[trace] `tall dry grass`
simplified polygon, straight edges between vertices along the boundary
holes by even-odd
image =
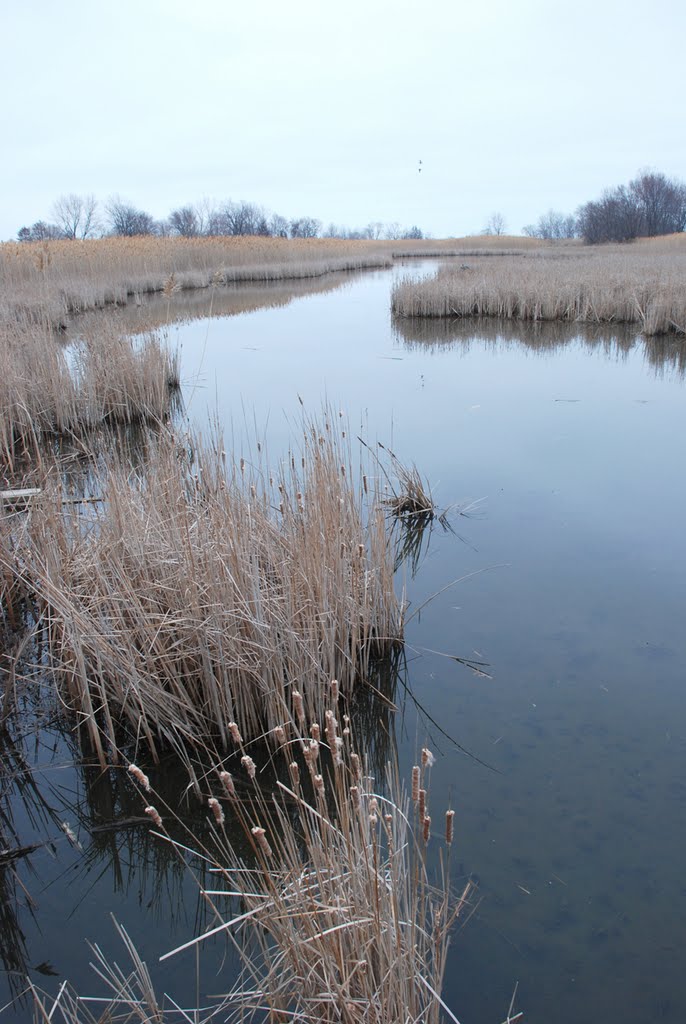
[[[385,528],[384,509],[372,477],[357,478],[354,458],[339,417],[328,413],[320,425],[305,420],[299,446],[285,463],[270,468],[262,449],[235,463],[218,442],[186,441],[167,433],[153,443],[143,474],[111,458],[94,478],[99,503],[66,502],[58,480],[33,502],[19,539],[0,546],[10,559],[3,570],[33,603],[48,644],[51,665],[65,702],[76,712],[102,764],[116,748],[121,727],[148,746],[154,757],[168,744],[180,750],[213,736],[227,748],[240,736],[268,735],[286,719],[299,722],[296,693],[301,695],[307,718],[322,718],[324,686],[334,677],[348,696],[357,682],[371,678],[374,660],[391,652],[402,636],[402,606],[394,591],[393,554]]]
[[[562,321],[586,323],[633,323],[647,336],[671,333],[686,334],[686,235],[671,239],[643,241],[627,246],[550,248],[548,255],[539,253],[530,257],[495,260],[471,259],[467,266],[441,268],[433,278],[402,280],[393,288],[392,309],[395,317],[437,317],[441,318],[492,317],[538,321]]]
[[[223,992],[221,978],[212,987],[221,993],[203,1007],[181,1007],[169,996],[156,994],[152,972],[140,958],[131,937],[118,927],[132,965],[126,972],[94,946],[95,968],[107,994],[94,1002],[63,988],[53,1002],[34,990],[37,1007],[48,1017],[73,1023],[94,1021],[91,1005],[112,1020],[188,1020],[330,1022],[350,1024],[436,1024],[447,1017],[457,1020],[441,998],[450,931],[461,914],[469,913],[471,883],[456,897],[449,892],[450,856],[454,838],[454,812],[450,810],[431,820],[429,779],[434,756],[425,748],[412,771],[409,789],[402,784],[395,767],[387,766],[386,779],[374,780],[355,748],[336,684],[330,684],[323,719],[307,723],[310,732],[295,731],[285,717],[277,753],[281,777],[271,792],[260,785],[260,767],[246,752],[235,774],[217,768],[206,780],[206,813],[214,829],[214,844],[199,846],[193,835],[181,843],[173,838],[174,814],[159,801],[142,769],[130,764],[158,842],[176,848],[184,859],[192,848],[205,859],[205,880],[214,873],[214,883],[201,883],[201,892],[214,914],[214,924],[162,956],[163,960],[194,948],[201,960],[205,941],[222,934],[237,953],[243,971]],[[427,851],[431,844],[440,850],[436,881],[429,878]]]
[[[69,346],[63,345],[47,324],[0,321],[0,469],[10,476],[22,459],[41,459],[41,447],[47,437],[58,435],[81,436],[104,423],[134,423],[166,420],[178,399],[179,375],[177,354],[168,349],[157,334],[149,333],[135,340],[120,333],[111,324],[103,323],[96,332],[81,336]]]
[[[0,319],[12,319],[22,316],[53,325],[64,323],[74,314],[114,304],[125,304],[131,297],[147,293],[202,288],[234,282],[316,278],[331,272],[389,265],[393,258],[379,243],[343,241],[330,239],[228,238],[167,238],[139,237],[76,241],[56,241],[40,243],[4,243],[0,247]]]

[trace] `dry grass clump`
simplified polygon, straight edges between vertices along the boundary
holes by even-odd
[[[146,1020],[344,1022],[348,1024],[436,1024],[446,1017],[457,1020],[441,998],[450,931],[459,916],[469,910],[471,883],[455,898],[449,891],[450,853],[454,838],[454,811],[431,822],[428,780],[433,757],[426,748],[412,772],[409,794],[390,765],[381,786],[368,773],[363,760],[353,749],[346,717],[341,722],[338,692],[333,683],[324,718],[311,723],[310,735],[293,733],[286,718],[281,732],[289,731],[290,741],[281,740],[282,778],[270,794],[259,786],[259,768],[247,754],[235,775],[217,770],[207,796],[207,814],[214,827],[216,846],[198,850],[213,866],[217,886],[201,890],[215,914],[215,925],[163,956],[162,960],[194,947],[202,958],[203,942],[220,934],[236,949],[243,970],[230,988],[203,1008],[181,1008],[170,996],[157,996],[148,966],[142,962],[128,934],[118,927],[133,966],[127,974],[94,947],[96,971],[110,994],[94,1003],[111,1021]],[[139,767],[128,766],[140,787],[145,809],[160,843],[169,842],[183,855],[198,842],[176,844],[166,830],[174,823]],[[34,991],[47,1016],[72,1023],[92,1021],[90,1002],[63,988],[52,1006]],[[437,884],[431,881],[427,867],[428,844],[441,844]]]
[[[475,260],[463,268],[441,268],[433,278],[402,280],[393,288],[392,311],[398,317],[436,317],[455,318],[484,316],[537,321],[566,321],[588,323],[635,323],[644,334],[686,333],[686,243],[685,239],[665,243],[643,242],[621,247],[550,249],[550,255],[535,255],[527,259]]]
[[[143,474],[110,459],[93,485],[102,500],[95,504],[63,504],[60,487],[48,488],[32,505],[23,543],[14,548],[11,570],[33,599],[48,642],[51,664],[65,701],[75,710],[103,765],[115,747],[119,726],[125,726],[156,755],[168,743],[178,749],[203,743],[211,735],[227,748],[242,738],[268,734],[285,720],[323,717],[322,687],[335,677],[345,695],[371,674],[374,659],[391,652],[402,636],[402,608],[394,592],[393,557],[385,530],[384,509],[367,477],[356,486],[351,452],[337,416],[326,415],[321,425],[305,422],[300,450],[272,470],[258,449],[255,460],[228,461],[220,442],[183,441],[166,434],[153,447]]]
[[[135,339],[125,337],[104,325],[98,333],[65,347],[47,325],[0,322],[0,464],[10,471],[24,457],[39,458],[41,442],[50,435],[81,435],[105,422],[163,421],[169,414],[178,395],[179,377],[177,354],[170,351],[154,333]]]

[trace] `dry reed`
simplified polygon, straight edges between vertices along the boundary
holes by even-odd
[[[402,637],[402,608],[394,591],[392,550],[385,530],[384,509],[373,485],[355,485],[354,459],[337,416],[326,415],[321,425],[305,422],[301,447],[279,466],[270,468],[260,450],[253,459],[228,460],[220,442],[182,441],[167,433],[152,444],[147,465],[140,474],[111,458],[95,475],[92,485],[102,500],[96,504],[66,503],[57,478],[34,502],[18,540],[0,545],[6,575],[13,574],[23,593],[31,595],[49,643],[52,664],[64,700],[76,711],[102,763],[116,747],[118,726],[123,725],[155,754],[168,743],[180,750],[215,735],[225,747],[236,742],[231,723],[243,737],[253,738],[299,717],[292,701],[300,692],[307,718],[322,718],[325,689],[333,677],[348,696],[357,681],[371,678],[375,659],[392,651]]]
[[[545,253],[525,258],[505,258],[499,261],[474,259],[462,268],[442,267],[434,277],[420,280],[408,278],[398,283],[392,291],[392,311],[398,317],[430,317],[457,318],[482,316],[538,321],[566,321],[586,323],[633,323],[645,334],[686,333],[686,235],[671,239],[636,242],[632,245],[595,248],[552,248]]]

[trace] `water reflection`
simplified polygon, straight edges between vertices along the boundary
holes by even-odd
[[[666,372],[686,376],[686,341],[672,336],[645,337],[638,335],[630,325],[597,325],[491,319],[405,318],[393,317],[394,335],[406,350],[444,351],[459,347],[463,352],[469,352],[473,345],[497,350],[501,346],[518,347],[541,354],[554,354],[571,345],[580,344],[589,352],[600,350],[606,359],[621,360],[636,349],[641,351],[647,364],[659,374]]]

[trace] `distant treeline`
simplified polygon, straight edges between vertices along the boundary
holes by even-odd
[[[53,205],[49,222],[40,220],[19,230],[17,236],[20,241],[40,241],[48,239],[81,239],[105,236],[142,236],[146,235],[194,237],[205,236],[253,236],[295,238],[327,237],[349,239],[421,239],[425,237],[420,227],[403,228],[399,223],[372,222],[360,229],[352,229],[330,223],[325,229],[318,219],[307,216],[291,219],[267,210],[257,204],[245,201],[230,201],[215,203],[207,200],[172,210],[166,219],[156,220],[152,215],[115,195],[101,205],[93,195],[70,194],[59,197]]]
[[[605,190],[599,199],[583,204],[574,215],[568,215],[552,210],[540,217],[536,225],[528,225],[523,228],[524,235],[546,239],[559,239],[581,237],[588,244],[629,241],[641,237],[652,237],[680,232],[686,230],[686,183],[658,172],[642,171],[627,185],[621,185]]]

